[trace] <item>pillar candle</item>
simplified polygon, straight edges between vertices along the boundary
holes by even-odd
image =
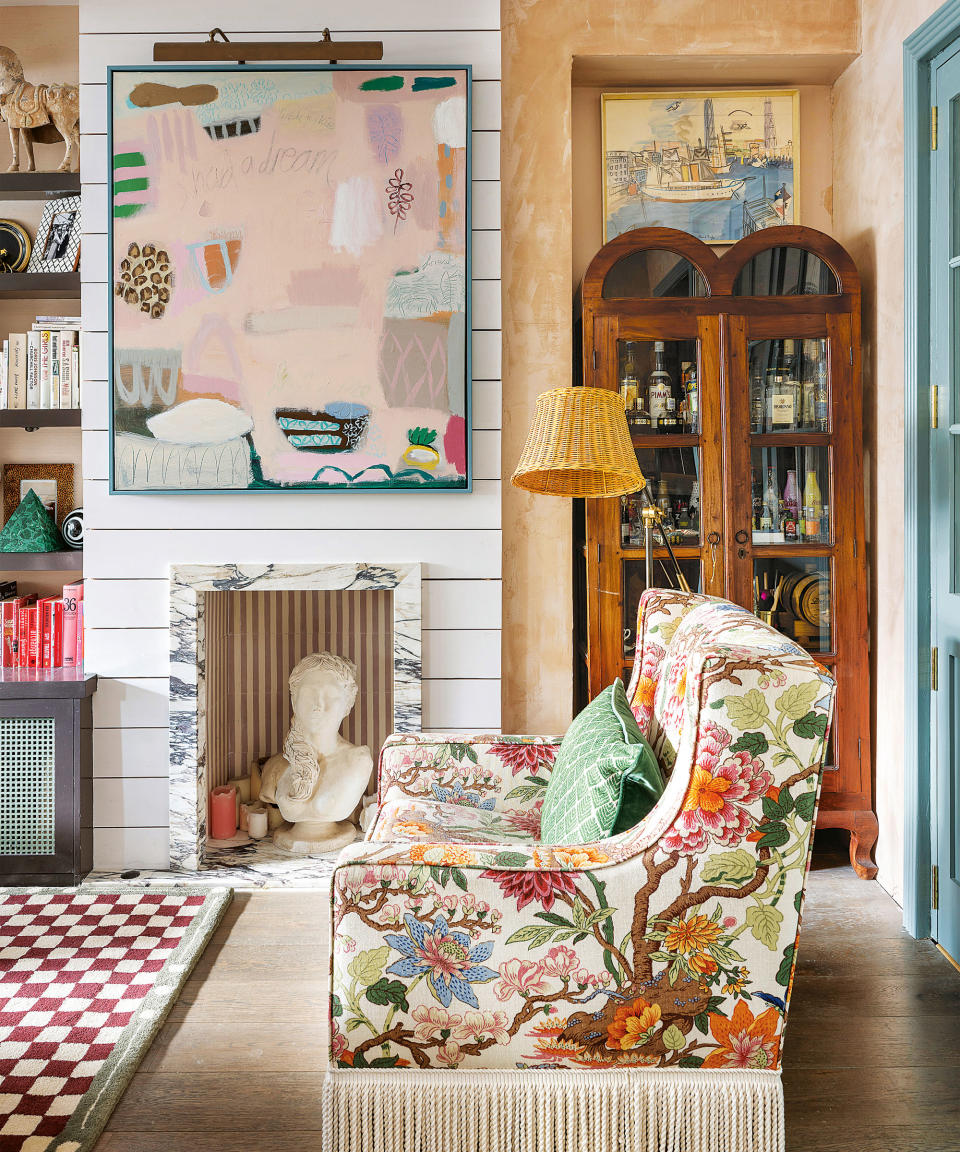
[[[240,804],[239,825],[240,831],[249,831],[249,826],[248,822],[251,811],[255,810],[259,810],[259,805],[248,803]]]
[[[263,839],[267,832],[267,812],[263,809],[251,809],[248,814],[248,831],[251,838],[255,840]]]
[[[236,817],[236,793],[233,785],[223,785],[212,790],[211,797],[211,810],[210,833],[213,839],[221,840],[228,839],[235,835],[237,826]]]

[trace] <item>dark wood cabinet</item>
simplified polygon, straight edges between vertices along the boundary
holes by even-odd
[[[92,697],[97,685],[96,676],[66,670],[50,672],[13,674],[0,679],[0,885],[77,885],[92,869],[93,839]]]
[[[617,237],[596,253],[581,287],[582,383],[620,390],[626,399],[635,450],[653,497],[665,511],[675,553],[692,589],[732,600],[761,613],[829,669],[839,685],[818,825],[851,831],[851,860],[861,877],[876,875],[871,856],[877,833],[872,781],[860,369],[860,287],[855,265],[841,246],[820,232],[795,225],[755,231],[719,257],[697,238],[671,229],[637,229]],[[577,682],[590,698],[632,665],[637,605],[644,586],[645,560],[637,499],[587,500],[577,520],[576,587],[582,590],[578,615]],[[666,553],[654,547],[656,565]]]

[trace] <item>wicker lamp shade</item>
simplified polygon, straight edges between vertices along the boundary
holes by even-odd
[[[638,491],[644,487],[645,480],[637,462],[625,416],[625,405],[620,395],[612,390],[589,387],[569,387],[546,391],[538,397],[535,417],[512,481],[515,486],[531,492],[571,497],[612,497]]]

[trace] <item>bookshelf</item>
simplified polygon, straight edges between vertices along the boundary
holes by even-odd
[[[20,272],[0,274],[0,299],[19,299],[32,300],[57,299],[79,299],[81,294],[80,277],[79,272],[67,273]]]

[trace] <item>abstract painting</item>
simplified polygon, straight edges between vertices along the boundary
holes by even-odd
[[[469,490],[470,484],[469,284],[470,280],[470,69],[312,66],[116,67],[109,70],[111,180],[111,491],[116,492],[277,490]]]
[[[604,243],[633,228],[652,226],[673,227],[687,232],[712,245],[730,244],[761,228],[798,222],[799,98],[796,90],[718,91],[712,92],[656,92],[603,94],[601,98],[604,164]]]

